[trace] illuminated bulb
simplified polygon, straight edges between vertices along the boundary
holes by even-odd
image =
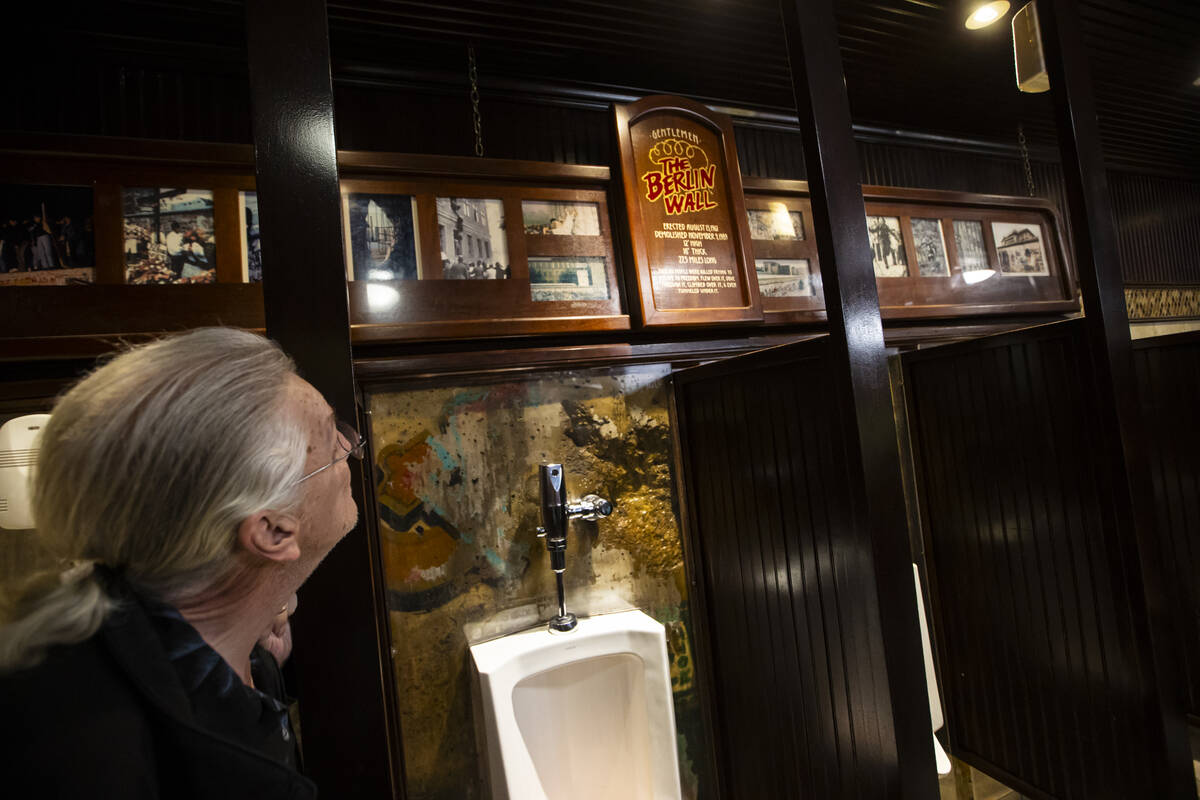
[[[970,30],[976,30],[987,26],[995,22],[1004,16],[1010,8],[1009,0],[994,0],[978,7],[968,16],[965,22],[965,27]]]
[[[979,283],[991,277],[996,274],[996,270],[988,268],[984,269],[966,270],[961,273],[964,283],[971,285]]]

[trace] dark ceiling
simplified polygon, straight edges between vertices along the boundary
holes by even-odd
[[[332,0],[329,11],[334,58],[345,77],[377,70],[465,72],[465,43],[475,44],[481,75],[598,88],[622,94],[679,93],[717,104],[786,112],[792,103],[787,55],[777,3],[767,0],[653,0],[441,3],[408,1]],[[841,0],[836,5],[846,79],[855,123],[1012,143],[1020,122],[1033,143],[1053,144],[1054,126],[1049,97],[1020,93],[1015,85],[1009,16],[986,30],[966,31],[958,0]],[[1080,12],[1090,58],[1106,155],[1111,164],[1200,173],[1200,89],[1192,84],[1200,75],[1200,3],[1195,0],[1080,0]]]
[[[788,62],[777,3],[772,0],[557,0],[550,2],[403,0],[330,0],[329,17],[335,82],[346,84],[465,87],[467,43],[475,46],[482,87],[595,101],[661,92],[687,95],[715,105],[748,109],[778,120],[792,108]],[[1021,123],[1035,148],[1055,143],[1049,97],[1019,93],[1014,84],[1009,19],[976,33],[963,29],[959,0],[841,0],[836,3],[845,74],[856,124],[1013,144]],[[1113,167],[1200,176],[1200,51],[1200,0],[1079,0],[1106,157]],[[81,2],[74,0],[49,17],[38,14],[31,30],[15,38],[38,45],[23,65],[25,75],[61,66],[64,55],[86,73],[96,57],[225,73],[228,81],[245,80],[244,4],[239,0]],[[55,103],[55,88],[35,80],[17,102]]]

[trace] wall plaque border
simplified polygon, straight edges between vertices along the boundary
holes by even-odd
[[[763,317],[731,119],[687,98],[657,95],[614,108],[630,255],[625,261],[630,310],[647,327],[661,327],[762,321]]]

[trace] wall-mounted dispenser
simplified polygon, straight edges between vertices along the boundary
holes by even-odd
[[[1013,15],[1012,25],[1016,79],[1019,90],[1028,93],[1040,93],[1050,90],[1050,84],[1043,53],[1037,11],[1035,2],[1030,2]]]
[[[10,419],[0,427],[0,529],[15,530],[26,530],[34,527],[31,503],[31,478],[36,459],[40,433],[50,418],[50,414],[31,414]]]

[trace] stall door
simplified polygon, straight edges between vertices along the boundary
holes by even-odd
[[[720,784],[723,798],[899,798],[895,745],[869,537],[854,524],[846,487],[846,460],[836,432],[841,429],[828,377],[826,336],[682,371],[673,380],[687,558],[703,663]]]
[[[904,382],[947,720],[952,753],[1031,797],[1081,800],[1195,797],[1184,741],[1167,741],[1165,731],[1183,730],[1163,722],[1183,711],[1158,705],[1148,614],[1138,567],[1139,553],[1128,516],[1120,511],[1121,481],[1114,465],[1116,432],[1101,428],[1091,363],[1081,318],[903,355]]]
[[[1178,588],[1180,605],[1173,612],[1178,649],[1186,675],[1187,709],[1192,725],[1200,725],[1200,586],[1197,582],[1200,577],[1200,425],[1196,425],[1196,414],[1200,406],[1200,330],[1187,333],[1143,339],[1134,342],[1134,361],[1147,436],[1157,529],[1167,562],[1168,574]]]

